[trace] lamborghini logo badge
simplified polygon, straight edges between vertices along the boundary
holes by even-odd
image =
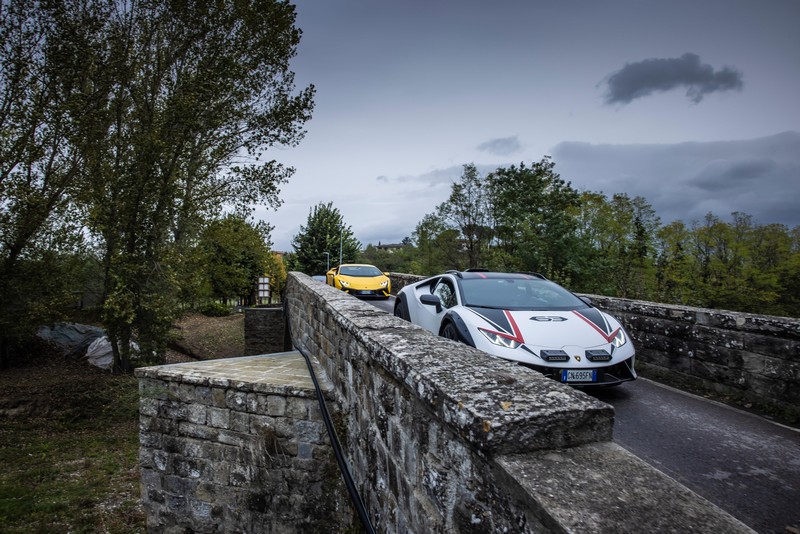
[[[579,355],[575,355],[574,357],[576,361],[580,362],[581,361],[581,357]]]

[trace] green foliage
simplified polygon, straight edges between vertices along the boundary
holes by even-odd
[[[555,163],[545,156],[541,161],[535,162],[529,167],[522,162],[519,167],[499,168],[487,177],[490,189],[492,212],[496,226],[498,247],[504,253],[497,259],[503,264],[512,263],[518,270],[539,272],[553,278],[563,280],[571,278],[575,270],[573,253],[576,249],[574,241],[576,223],[569,213],[578,203],[578,193],[554,171]]]
[[[413,234],[413,242],[416,247],[415,259],[411,261],[412,268],[410,272],[414,274],[430,275],[450,269],[465,269],[467,264],[459,239],[459,232],[448,227],[442,218],[435,214],[428,214],[418,223]]]
[[[210,317],[225,317],[231,314],[231,310],[227,305],[220,302],[211,302],[203,306],[200,311],[204,315]]]
[[[321,203],[309,210],[309,214],[306,226],[301,226],[300,233],[294,236],[292,243],[294,250],[290,268],[312,275],[323,274],[329,266],[333,267],[339,264],[340,252],[343,263],[354,263],[360,255],[361,243],[354,237],[351,227],[345,225],[341,214],[330,201],[327,205]]]
[[[380,249],[370,243],[363,252],[361,252],[356,261],[359,263],[363,263],[375,265],[381,270],[385,272],[393,272],[410,273],[411,266],[411,247],[405,245],[401,248],[395,249]]]
[[[202,268],[210,287],[212,297],[220,299],[226,304],[228,297],[239,297],[249,305],[255,304],[258,277],[265,275],[272,258],[269,248],[269,234],[271,229],[264,225],[252,225],[237,215],[229,215],[224,218],[210,223],[201,235],[199,247],[201,250]]]
[[[0,290],[17,285],[44,251],[75,253],[75,244],[86,234],[98,248],[102,267],[103,321],[115,348],[115,369],[130,369],[128,345],[133,337],[145,350],[163,353],[165,334],[176,315],[178,299],[195,297],[210,286],[193,273],[200,259],[193,252],[199,231],[227,205],[244,214],[255,204],[279,205],[278,188],[294,171],[262,156],[272,146],[298,144],[313,107],[313,85],[296,93],[289,62],[301,38],[292,4],[273,0],[245,2],[151,2],[115,3],[104,0],[67,0],[63,2],[10,1],[2,3],[0,92],[4,104],[0,110],[0,220]],[[35,312],[39,302],[21,296],[12,303]],[[5,300],[0,316],[11,317],[17,313]]]
[[[474,164],[465,164],[461,178],[451,186],[451,194],[447,201],[437,206],[436,217],[451,229],[458,231],[458,238],[466,255],[466,264],[468,268],[478,268],[483,266],[484,257],[493,234],[493,230],[490,218],[490,198],[486,180],[480,176]]]
[[[499,168],[484,179],[468,164],[460,181],[453,184],[450,198],[417,224],[411,246],[403,250],[402,264],[409,273],[429,275],[449,269],[463,269],[474,265],[501,270],[538,271],[576,291],[662,302],[796,317],[800,315],[800,228],[790,230],[781,225],[757,226],[747,214],[733,213],[729,223],[710,213],[704,220],[689,227],[678,221],[664,226],[646,199],[619,193],[609,196],[596,192],[577,192],[555,172],[555,164],[547,157],[533,164]],[[364,257],[386,260],[373,250]]]
[[[280,255],[276,253],[271,253],[268,257],[266,263],[265,274],[270,277],[270,283],[273,301],[277,300],[283,292],[286,284],[287,274],[286,267]]]

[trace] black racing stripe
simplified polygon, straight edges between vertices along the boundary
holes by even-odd
[[[602,312],[595,308],[588,308],[584,309],[578,310],[575,312],[578,313],[590,321],[602,331],[606,333],[607,335],[611,333],[611,329],[610,326],[603,316]]]
[[[503,310],[484,308],[477,308],[469,307],[469,309],[494,326],[499,331],[513,336],[514,334],[513,330]]]

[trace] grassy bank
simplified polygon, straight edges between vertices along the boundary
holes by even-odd
[[[7,370],[0,377],[0,388],[4,414],[0,420],[0,521],[4,533],[48,532],[145,532],[144,517],[139,504],[138,459],[138,387],[133,376],[116,377],[82,363],[57,357],[44,357],[23,367]]]
[[[138,384],[133,376],[113,376],[80,360],[42,353],[30,359],[25,365],[0,371],[0,531],[4,533],[102,532],[115,533],[146,532],[144,515],[139,502],[138,439]],[[195,358],[205,359],[241,355],[243,351],[243,319],[241,315],[223,318],[187,317],[176,331],[179,344],[188,348]],[[168,353],[169,361],[180,361],[192,358],[173,350]]]

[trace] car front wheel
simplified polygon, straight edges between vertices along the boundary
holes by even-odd
[[[459,334],[456,328],[452,323],[448,322],[444,327],[441,333],[442,337],[456,341],[461,341]]]
[[[403,299],[397,298],[395,303],[394,312],[394,316],[395,316],[407,321],[410,321],[410,317],[408,311],[407,305]]]

